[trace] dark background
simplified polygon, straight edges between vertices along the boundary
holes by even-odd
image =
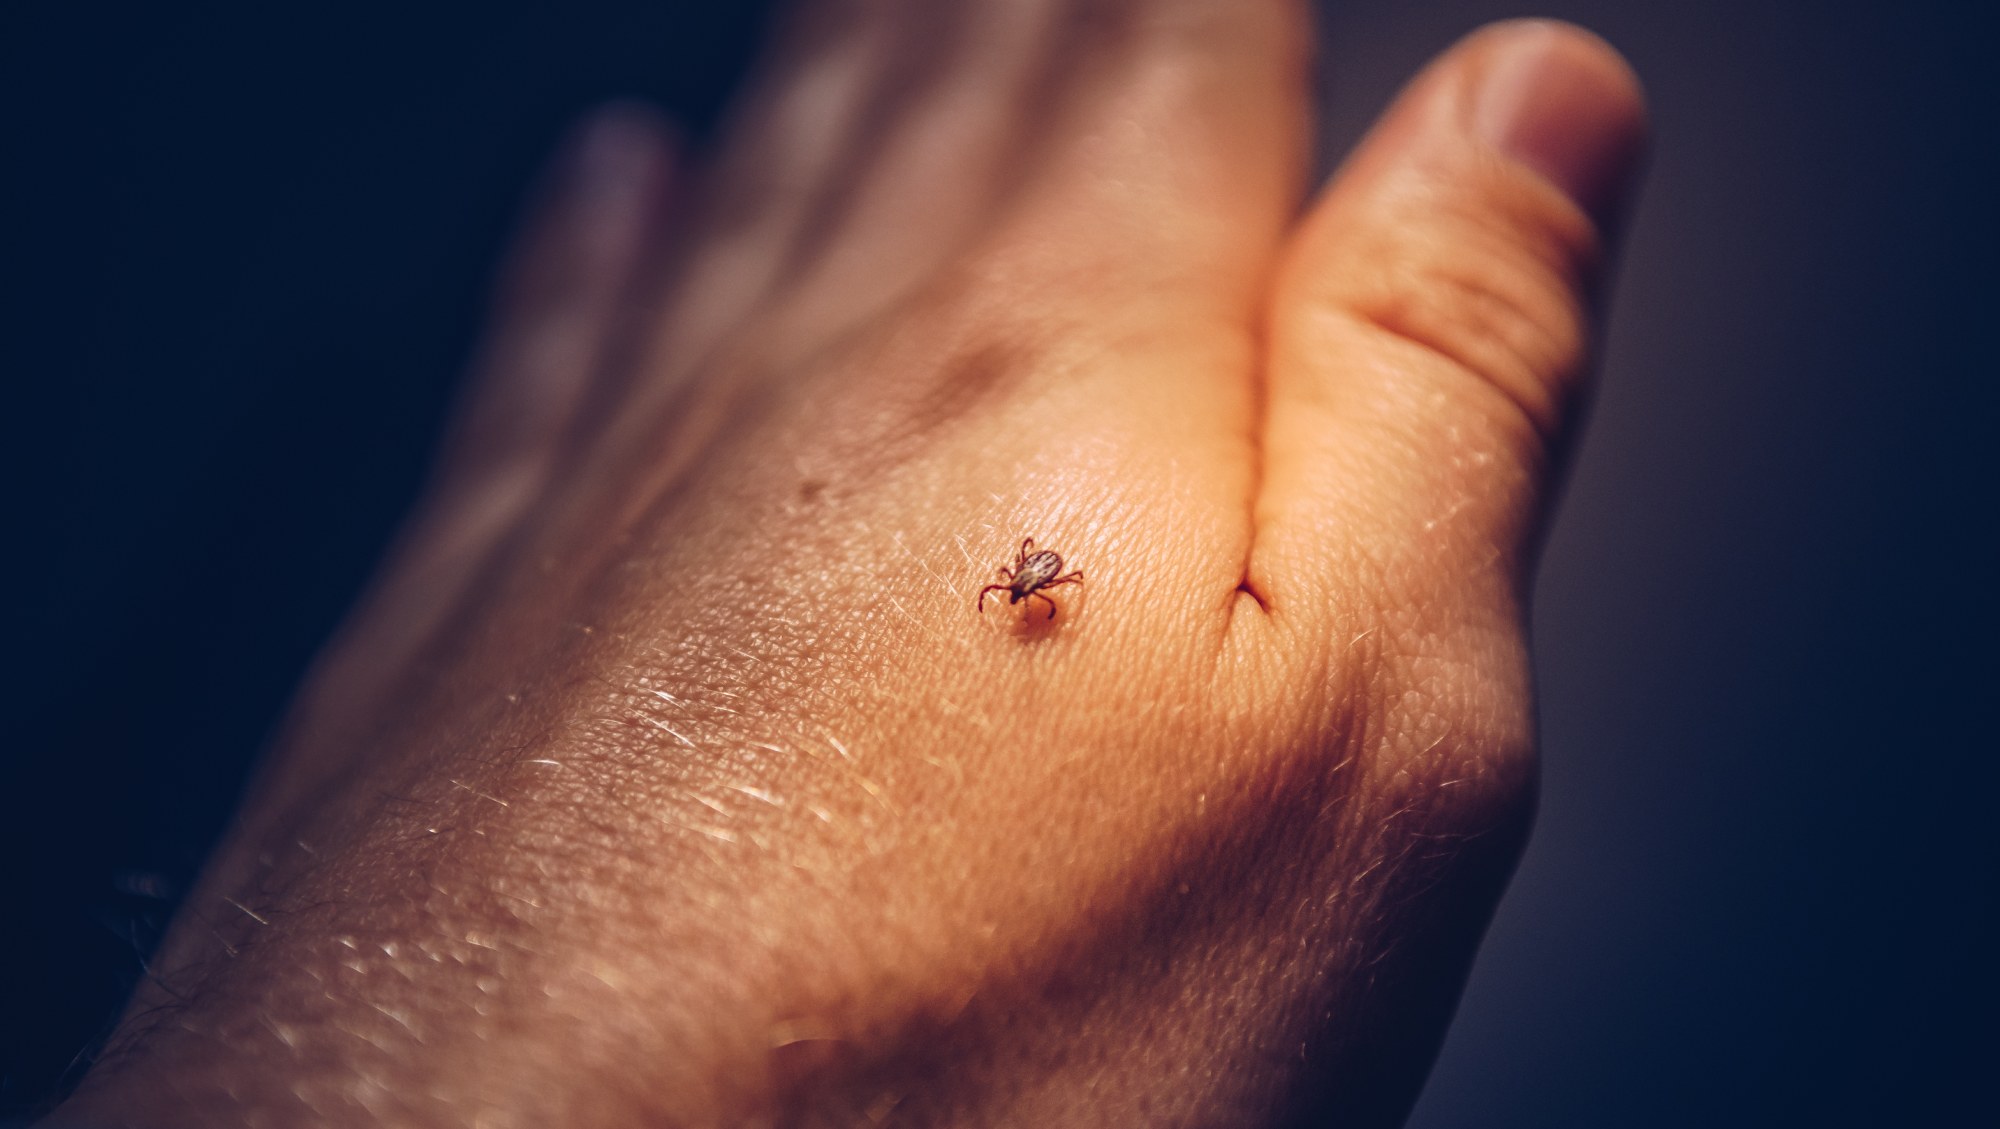
[[[1633,2],[1556,5],[1624,49],[1649,84],[1658,128],[1654,168],[1627,248],[1595,422],[1545,563],[1536,617],[1546,750],[1544,814],[1415,1122],[1418,1126],[1922,1125],[1993,1115],[1996,744],[1972,715],[1993,700],[1989,465],[1993,334],[1990,31],[1966,3]],[[0,1117],[35,1107],[114,1014],[303,665],[351,598],[416,485],[516,208],[567,120],[612,95],[652,99],[701,134],[757,40],[761,4],[567,4],[559,15],[512,6],[15,5],[0,15],[4,300],[0,360],[9,406],[7,736],[0,750]],[[1325,21],[1329,150],[1345,148],[1408,72],[1467,28],[1521,10],[1488,3],[1332,4]]]

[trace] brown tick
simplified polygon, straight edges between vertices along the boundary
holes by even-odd
[[[1001,567],[999,571],[1007,583],[988,585],[979,592],[978,609],[983,613],[984,598],[989,593],[998,591],[1007,593],[1010,606],[1029,598],[1042,598],[1049,606],[1048,618],[1055,618],[1056,603],[1042,593],[1044,589],[1057,585],[1082,581],[1081,570],[1058,576],[1063,567],[1063,560],[1057,553],[1048,550],[1034,551],[1034,539],[1028,538],[1022,542],[1014,568]]]

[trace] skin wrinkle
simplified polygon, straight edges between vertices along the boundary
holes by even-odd
[[[1492,236],[1470,229],[1451,242],[1421,251],[1422,261],[1410,263],[1408,251],[1387,255],[1403,263],[1404,274],[1353,287],[1343,298],[1342,308],[1377,330],[1438,355],[1471,376],[1480,377],[1513,405],[1545,445],[1557,440],[1555,421],[1567,415],[1550,397],[1576,383],[1569,375],[1582,369],[1582,341],[1570,328],[1581,312],[1566,302],[1549,311],[1551,294],[1565,294],[1571,284],[1524,278],[1518,271],[1515,233]],[[1494,243],[1506,246],[1505,266],[1485,265]]]
[[[1249,413],[1250,421],[1242,440],[1250,471],[1250,479],[1243,507],[1244,522],[1241,578],[1236,589],[1254,601],[1260,613],[1267,617],[1275,614],[1270,595],[1256,580],[1256,567],[1258,539],[1258,500],[1263,492],[1266,474],[1264,437],[1267,432],[1270,400],[1268,388],[1268,309],[1261,306],[1249,322],[1261,330],[1250,336],[1252,355],[1248,368],[1250,397]],[[1229,605],[1231,628],[1241,600],[1232,598]]]
[[[1326,310],[1358,318],[1441,357],[1507,396],[1548,446],[1560,444],[1556,423],[1585,370],[1584,297],[1596,291],[1603,272],[1602,239],[1578,206],[1537,175],[1480,147],[1459,131],[1433,130],[1328,237],[1353,243],[1345,258],[1388,268],[1316,277],[1317,299]],[[1470,121],[1479,77],[1476,67],[1459,67],[1441,79],[1431,72],[1415,85],[1437,88],[1398,116]],[[1394,119],[1376,132],[1412,131],[1415,126]]]

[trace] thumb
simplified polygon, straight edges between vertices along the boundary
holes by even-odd
[[[1484,28],[1444,54],[1410,86],[1314,205],[1294,234],[1271,301],[1266,487],[1258,520],[1264,584],[1276,590],[1292,579],[1323,592],[1331,543],[1399,564],[1420,560],[1439,581],[1461,585],[1469,568],[1519,586],[1553,466],[1572,426],[1590,355],[1593,296],[1610,230],[1621,213],[1645,137],[1643,99],[1629,67],[1602,41],[1566,24],[1525,20]]]

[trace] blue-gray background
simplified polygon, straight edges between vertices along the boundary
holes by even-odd
[[[1343,148],[1416,65],[1479,21],[1517,14],[1565,15],[1625,49],[1650,86],[1659,144],[1619,283],[1601,397],[1539,585],[1536,623],[1546,754],[1544,813],[1414,1123],[1420,1126],[1920,1125],[1992,1117],[1995,744],[1973,713],[1992,699],[1988,436],[1992,428],[1991,35],[1969,3],[1591,2],[1526,13],[1493,2],[1330,4],[1324,25],[1329,146]],[[107,1022],[229,807],[242,773],[312,650],[348,602],[413,489],[517,205],[566,120],[609,95],[641,95],[702,129],[756,42],[759,4],[568,4],[559,15],[518,6],[18,5],[0,15],[0,112],[6,123],[0,360],[8,406],[10,621],[0,803],[0,1116],[33,1108]]]

